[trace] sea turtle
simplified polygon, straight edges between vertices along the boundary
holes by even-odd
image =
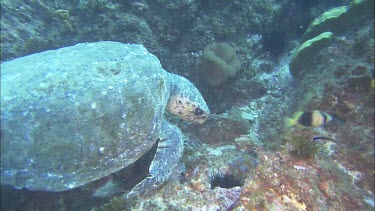
[[[31,190],[54,191],[62,191],[75,188],[115,172],[133,163],[150,149],[159,139],[157,151],[149,168],[149,176],[135,186],[127,197],[141,196],[166,182],[178,164],[183,152],[182,132],[164,118],[165,109],[185,120],[193,122],[203,123],[209,115],[209,110],[202,96],[195,86],[184,77],[169,73],[162,68],[159,60],[141,45],[103,41],[92,43],[84,43],[31,55],[10,61],[1,63],[1,183]]]

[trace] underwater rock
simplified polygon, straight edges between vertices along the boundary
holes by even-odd
[[[348,78],[348,89],[349,87],[351,92],[355,91],[360,92],[367,91],[371,89],[371,82],[373,79],[371,72],[370,72],[366,66],[363,66],[359,65],[355,67],[354,68],[354,69],[350,71],[350,75]]]
[[[342,15],[346,13],[348,8],[347,6],[343,6],[335,8],[334,8],[324,13],[315,19],[313,21],[309,26],[302,38],[303,42],[314,37],[326,31],[342,31],[337,27],[341,27],[344,25],[339,22],[342,21]]]
[[[361,22],[364,18],[369,19],[369,17],[373,19],[374,17],[374,1],[372,0],[353,0],[350,5],[350,7],[348,11],[348,15],[351,17],[350,22],[351,24],[355,24]]]
[[[322,14],[318,17],[310,24],[302,38],[303,41],[310,39],[326,31],[330,31],[336,34],[340,34],[344,32],[353,26],[361,22],[362,18],[373,15],[374,0],[355,0],[348,6],[343,6],[334,8]]]
[[[249,122],[246,120],[233,120],[229,118],[210,118],[202,125],[192,124],[188,126],[187,131],[195,136],[204,143],[215,145],[220,145],[224,144],[233,143],[235,139],[240,136],[248,133]]]
[[[93,194],[96,197],[102,197],[100,198],[108,197],[112,196],[118,193],[123,189],[120,188],[122,188],[119,184],[112,181],[108,181],[105,185],[97,189]]]
[[[230,78],[234,77],[241,67],[241,63],[232,47],[226,43],[213,43],[205,47],[203,54],[203,60],[201,64],[201,68],[202,76],[206,83],[211,86],[216,86],[224,83]]]
[[[200,192],[204,192],[207,191],[208,188],[206,187],[204,183],[199,180],[196,180],[194,179],[190,181],[190,183],[194,190],[196,190]]]
[[[289,64],[290,72],[293,77],[299,77],[303,74],[305,73],[305,72],[312,63],[313,57],[322,49],[328,46],[331,42],[334,36],[332,32],[324,32],[318,36],[306,41],[302,44],[299,47],[296,51],[292,58],[290,63]]]

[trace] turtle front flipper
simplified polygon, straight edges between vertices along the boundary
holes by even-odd
[[[157,150],[153,160],[149,168],[149,176],[136,185],[130,192],[127,196],[127,198],[133,198],[131,197],[141,196],[151,191],[156,189],[166,182],[170,177],[178,165],[181,157],[183,153],[183,141],[181,132],[178,127],[175,126],[164,120],[161,127],[160,140],[158,144]]]

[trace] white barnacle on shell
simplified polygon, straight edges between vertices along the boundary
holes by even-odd
[[[91,108],[94,109],[98,108],[97,107],[97,106],[96,102],[92,102],[91,104]]]

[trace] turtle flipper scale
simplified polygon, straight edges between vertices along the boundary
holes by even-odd
[[[166,121],[163,121],[160,134],[160,140],[158,144],[157,150],[153,160],[149,168],[149,176],[136,185],[130,192],[127,196],[127,198],[130,198],[142,196],[149,192],[158,188],[168,180],[178,165],[181,157],[183,153],[183,143],[182,134],[179,128],[173,125]]]

